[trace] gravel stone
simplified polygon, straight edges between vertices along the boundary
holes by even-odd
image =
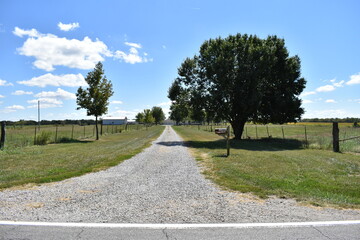
[[[266,200],[259,200],[249,194],[244,194],[222,190],[201,174],[201,169],[184,145],[182,140],[171,127],[167,126],[162,135],[141,153],[126,161],[116,166],[103,171],[88,174],[59,182],[41,185],[26,189],[8,189],[0,192],[0,220],[30,221],[73,222],[145,223],[225,223],[264,222],[312,221],[341,220],[360,220],[360,210],[342,210],[330,208],[320,208],[301,206],[295,200],[272,197]]]

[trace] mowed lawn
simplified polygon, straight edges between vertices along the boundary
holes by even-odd
[[[31,146],[23,148],[18,148],[0,151],[0,189],[30,183],[39,183],[57,181],[86,173],[105,169],[116,165],[140,152],[161,134],[164,128],[163,126],[154,126],[147,129],[128,131],[101,137],[99,141],[90,140],[84,140],[71,143],[67,143],[51,144],[43,146]]]
[[[231,141],[231,155],[226,158],[225,140],[211,132],[199,130],[195,127],[175,126],[174,128],[186,142],[186,145],[192,149],[196,157],[204,167],[204,173],[217,184],[228,189],[236,190],[242,192],[250,192],[260,197],[265,198],[272,195],[283,198],[294,198],[300,201],[317,206],[327,206],[351,208],[360,208],[360,155],[345,153],[334,153],[328,150],[304,149],[302,142],[296,140],[268,139]]]

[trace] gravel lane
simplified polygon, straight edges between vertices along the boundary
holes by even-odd
[[[48,184],[26,189],[10,189],[0,192],[0,220],[35,221],[78,222],[144,223],[181,223],[266,222],[308,221],[331,220],[349,220],[360,219],[360,210],[339,210],[328,208],[319,208],[299,206],[295,201],[275,198],[271,198],[265,201],[256,200],[249,195],[223,191],[202,176],[196,162],[183,145],[181,138],[168,125],[162,135],[148,148],[141,153],[126,161],[116,166],[104,171],[93,173],[59,182]]]

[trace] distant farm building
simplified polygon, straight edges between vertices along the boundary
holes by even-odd
[[[104,125],[126,125],[128,122],[127,117],[123,118],[103,118],[102,123]]]

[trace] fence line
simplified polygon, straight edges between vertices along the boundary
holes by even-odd
[[[39,127],[34,125],[24,126],[17,126],[13,125],[9,126],[6,126],[6,141],[5,143],[7,147],[23,147],[32,145],[41,144],[39,140],[44,140],[44,138],[48,138],[47,142],[51,143],[66,142],[77,140],[87,139],[95,137],[96,133],[95,125],[72,125],[42,125],[39,130]],[[102,126],[100,124],[99,133],[101,135],[106,135],[120,133],[124,131],[133,131],[140,130],[145,128],[145,126],[141,124],[131,125],[106,125]]]
[[[312,124],[304,123],[306,124],[299,123],[297,124],[288,124],[282,125],[270,124],[264,125],[250,124],[246,124],[243,132],[242,139],[252,139],[273,138],[286,140],[287,139],[294,139],[303,142],[303,146],[306,148],[321,149],[331,150],[333,146],[332,123],[325,124],[311,123]],[[360,152],[360,128],[354,128],[352,125],[339,123],[339,127],[340,133],[344,135],[344,139],[339,140],[340,144],[340,151],[347,152]],[[217,125],[205,125],[197,126],[198,130],[210,131],[213,127],[225,127],[228,125],[222,124]]]

